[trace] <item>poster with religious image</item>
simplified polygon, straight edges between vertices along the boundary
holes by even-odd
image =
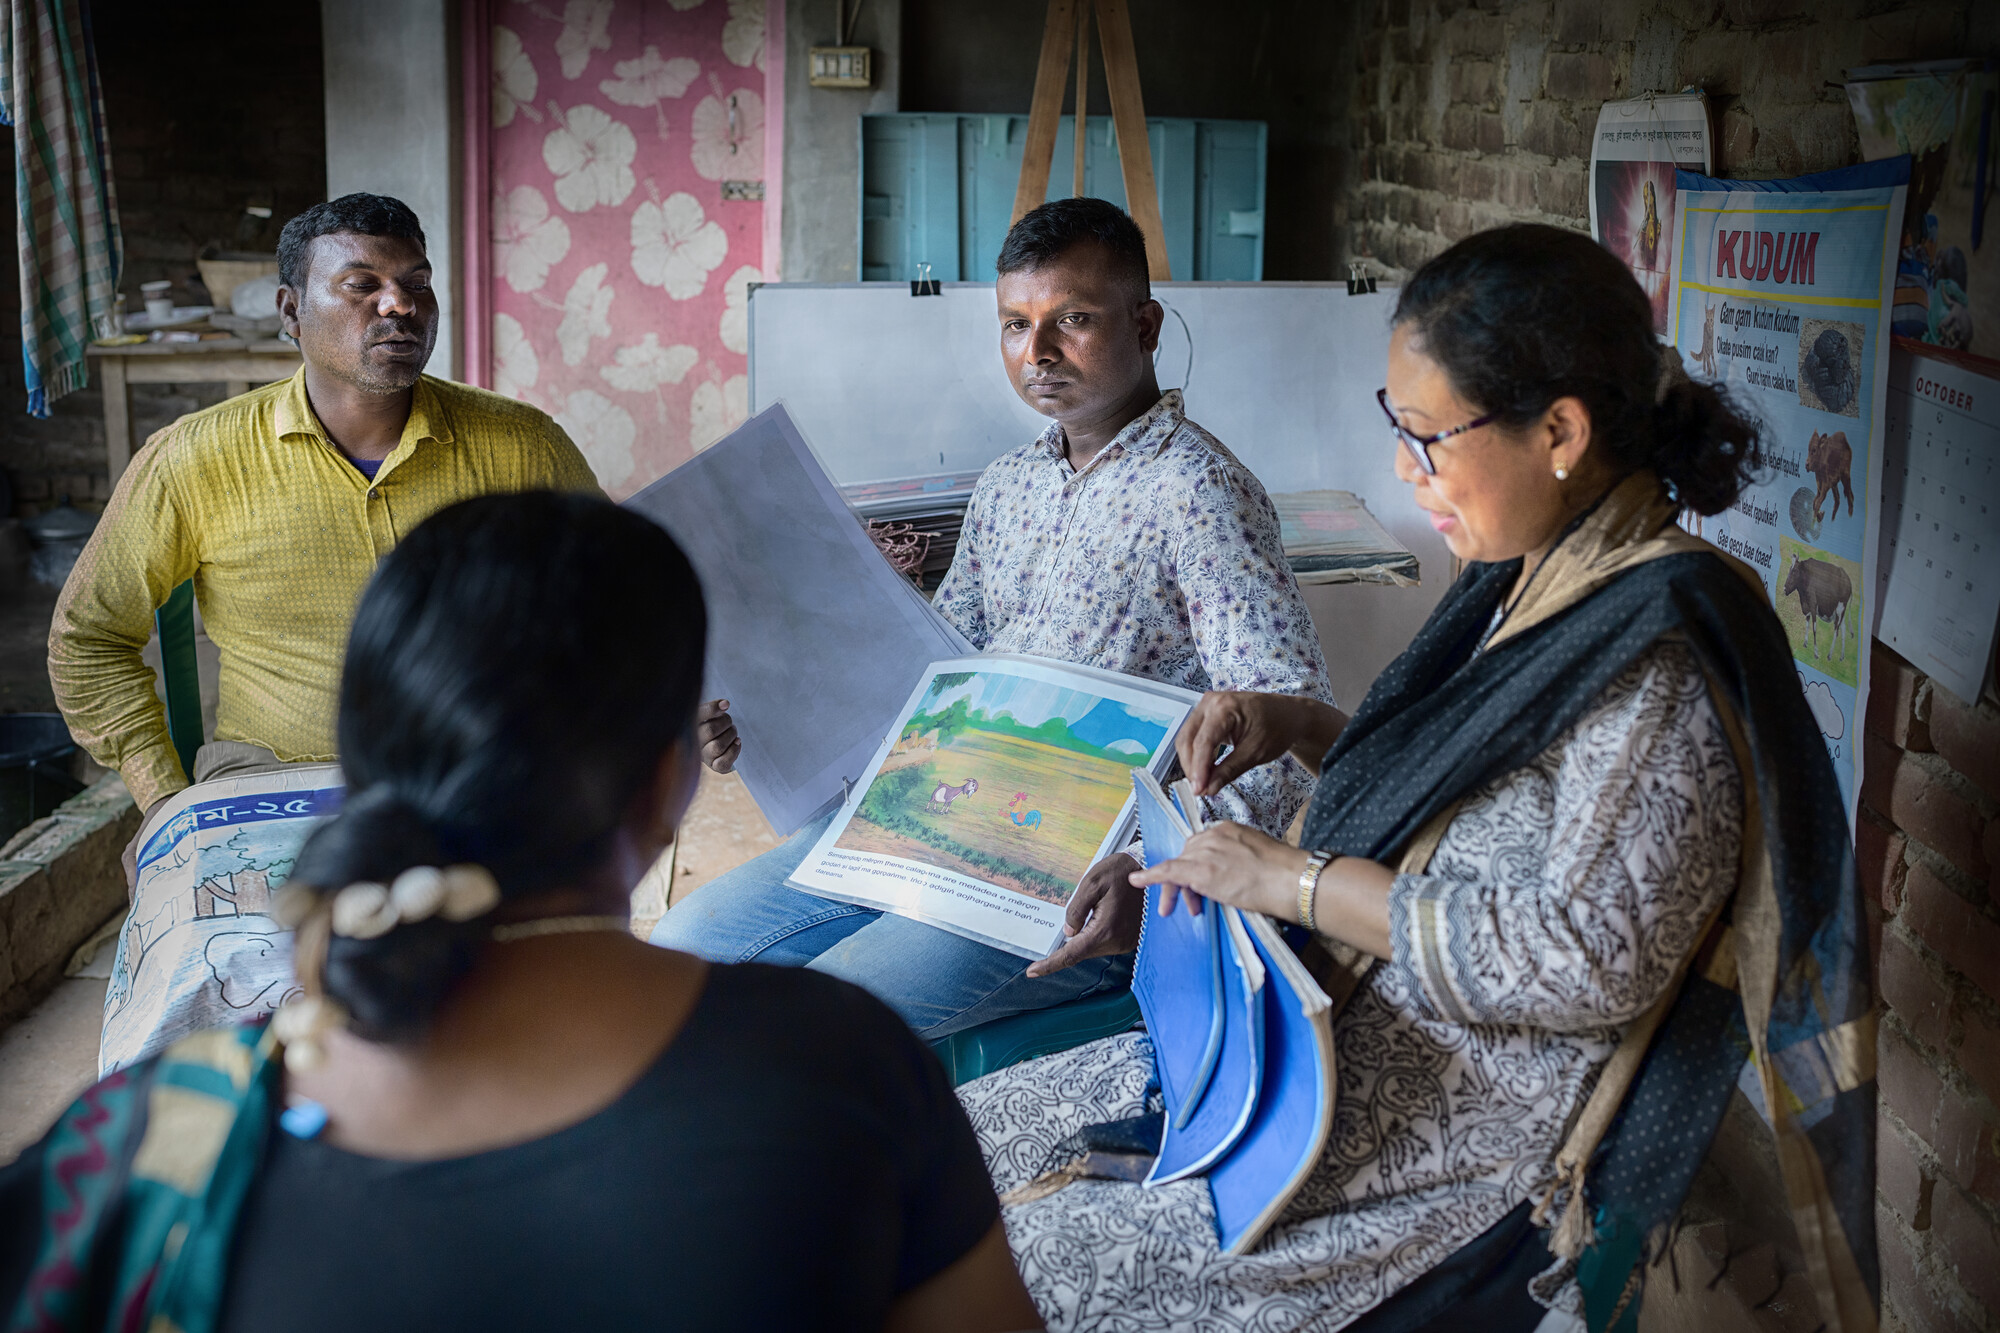
[[[1693,376],[1715,383],[1760,422],[1764,468],[1731,509],[1707,519],[1688,514],[1689,529],[1750,566],[1762,578],[1790,644],[1799,680],[1834,764],[1851,823],[1860,784],[1862,709],[1867,693],[1880,529],[1884,412],[1889,364],[1888,312],[1909,169],[1906,157],[1781,181],[1728,181],[1678,173],[1670,335]]]
[[[1655,332],[1666,335],[1677,167],[1709,173],[1713,170],[1710,125],[1705,97],[1699,90],[1680,94],[1655,94],[1602,105],[1592,141],[1589,201],[1591,235],[1630,267],[1653,303]]]

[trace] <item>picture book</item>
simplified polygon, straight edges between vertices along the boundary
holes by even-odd
[[[807,893],[900,914],[1029,958],[1042,958],[1059,942],[1068,900],[1091,865],[1127,845],[1133,824],[1132,773],[1163,773],[1173,760],[1173,737],[1199,695],[1146,679],[1036,657],[992,654],[931,662],[837,816],[788,882]]]

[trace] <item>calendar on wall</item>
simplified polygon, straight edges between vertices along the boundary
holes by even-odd
[[[1892,351],[1886,404],[1877,637],[1964,701],[1973,702],[1981,691],[2000,617],[2000,380],[1898,338]]]

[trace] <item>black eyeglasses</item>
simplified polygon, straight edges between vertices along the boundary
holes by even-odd
[[[1437,470],[1429,454],[1429,448],[1448,438],[1471,431],[1497,420],[1500,414],[1490,413],[1465,424],[1426,436],[1417,435],[1404,427],[1389,404],[1386,387],[1378,390],[1376,397],[1396,437],[1409,451],[1422,470],[1428,475],[1436,475]]]

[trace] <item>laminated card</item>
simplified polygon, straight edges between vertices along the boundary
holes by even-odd
[[[849,801],[791,878],[792,886],[820,896],[899,914],[1029,958],[1044,957],[1060,937],[1068,900],[1089,867],[1126,846],[1132,824],[1132,774],[1136,768],[1160,774],[1173,762],[1173,738],[1198,694],[1144,679],[1035,657],[994,654],[932,662],[890,729]]]
[[[874,751],[895,709],[931,661],[971,651],[969,643],[882,556],[780,404],[768,409],[624,503],[667,528],[687,555],[701,581],[710,626],[704,698],[726,698],[744,746],[736,767],[763,814],[780,835],[791,834],[847,791]]]

